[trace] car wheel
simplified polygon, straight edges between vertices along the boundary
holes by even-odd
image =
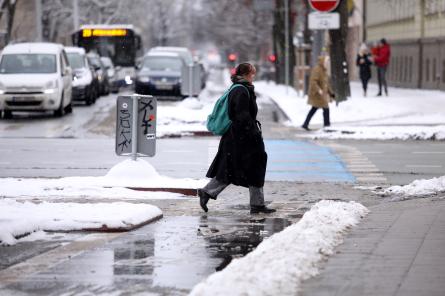
[[[88,105],[88,106],[94,103],[95,101],[95,95],[93,91],[91,91],[89,96],[87,97],[85,101],[86,105]]]
[[[3,118],[7,119],[11,119],[13,117],[12,115],[12,111],[8,110],[4,110],[3,113]]]
[[[62,95],[60,105],[57,110],[54,111],[54,116],[58,117],[62,117],[64,115],[64,111],[65,109],[63,105],[64,105],[64,96],[62,92]]]
[[[65,113],[68,114],[72,113],[73,109],[72,106],[72,102],[70,102],[69,105],[68,104],[65,108]]]

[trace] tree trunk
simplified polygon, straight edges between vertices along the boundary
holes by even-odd
[[[335,100],[338,102],[345,101],[350,95],[349,75],[346,54],[345,50],[348,27],[348,21],[347,0],[341,0],[341,1],[335,12],[340,13],[340,29],[329,31],[330,41],[331,70],[332,88],[336,96]]]
[[[276,84],[285,84],[285,50],[286,46],[285,29],[285,13],[284,0],[277,0],[274,15],[273,38],[273,47],[277,58],[276,67]],[[288,46],[289,50],[288,54],[289,60],[289,85],[294,86],[294,78],[295,56],[293,42],[293,21],[291,17],[291,6],[292,0],[289,0],[289,6],[288,10],[289,18],[289,44]]]
[[[14,21],[15,9],[18,0],[14,1],[7,0],[6,3],[6,18],[7,16],[6,23],[6,27],[7,25],[5,39],[5,44],[7,44],[10,42],[12,31]]]

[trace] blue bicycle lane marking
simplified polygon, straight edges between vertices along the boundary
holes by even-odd
[[[328,148],[319,146],[315,144],[307,142],[295,140],[265,140],[265,144],[268,155],[268,161],[266,175],[266,180],[271,181],[290,181],[313,182],[343,182],[354,183],[357,179],[347,170],[343,161]]]

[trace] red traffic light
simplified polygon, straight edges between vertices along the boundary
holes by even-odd
[[[233,53],[232,53],[228,55],[228,60],[232,62],[235,62],[237,59],[237,55]]]
[[[276,63],[276,56],[274,54],[270,54],[269,56],[268,54],[268,59],[269,61],[274,63],[275,61]]]

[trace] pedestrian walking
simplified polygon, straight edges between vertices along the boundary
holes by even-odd
[[[390,60],[391,51],[390,46],[384,37],[380,41],[374,56],[373,55],[373,60],[377,68],[377,74],[379,90],[377,96],[382,96],[382,87],[384,90],[386,95],[388,96],[388,90],[386,76],[387,68],[389,64]]]
[[[307,115],[306,119],[302,126],[303,129],[310,131],[309,124],[313,116],[318,109],[321,108],[323,109],[323,115],[324,127],[330,126],[329,103],[334,95],[330,87],[326,64],[329,62],[329,58],[326,56],[320,56],[318,60],[318,64],[311,70],[309,85],[308,102],[312,107]]]
[[[256,119],[258,108],[253,84],[252,83],[256,73],[255,67],[249,63],[242,63],[236,67],[234,73],[231,77],[233,84],[242,85],[232,88],[228,96],[228,113],[229,117],[232,122],[227,132],[225,132],[220,141],[218,151],[206,175],[211,181],[201,189],[198,189],[198,195],[200,199],[200,205],[206,213],[208,210],[207,204],[211,198],[216,200],[217,196],[230,184],[249,188],[250,200],[250,213],[271,213],[277,211],[265,206],[263,189],[267,162],[267,157],[261,131],[261,125]]]
[[[359,73],[360,79],[362,83],[363,93],[366,98],[367,95],[367,89],[368,83],[371,78],[371,67],[372,63],[371,60],[371,56],[365,43],[363,43],[360,47],[359,53],[357,55],[356,64],[359,68]]]

